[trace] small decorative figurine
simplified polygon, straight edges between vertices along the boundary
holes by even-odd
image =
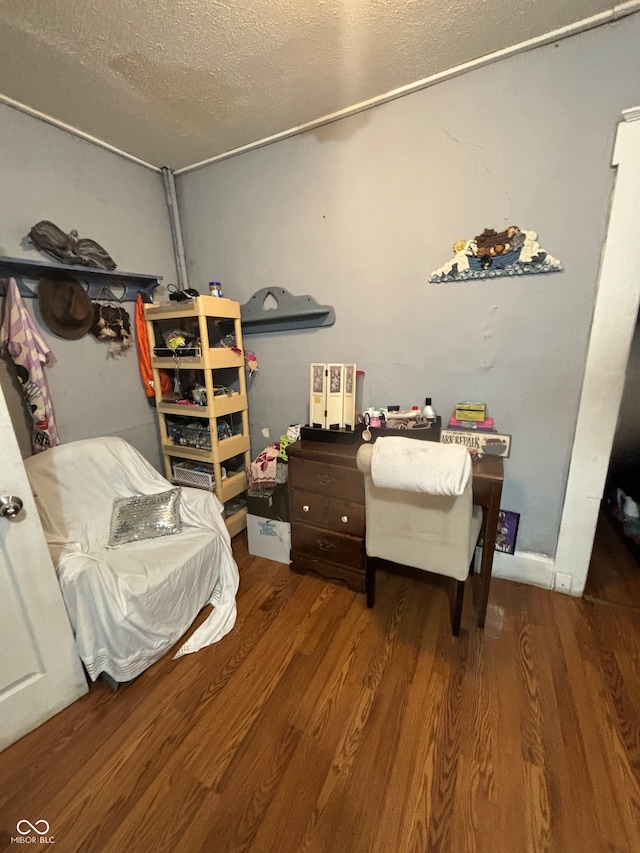
[[[500,232],[487,228],[480,234],[471,239],[460,239],[453,244],[454,257],[430,275],[429,281],[433,283],[479,279],[559,271],[563,269],[561,262],[541,248],[536,231],[521,229],[515,224]]]
[[[117,265],[103,247],[93,240],[86,238],[78,238],[78,232],[73,230],[67,234],[50,221],[43,220],[35,224],[29,232],[29,236],[35,247],[64,264],[76,265],[113,270]]]

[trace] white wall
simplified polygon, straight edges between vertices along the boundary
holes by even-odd
[[[555,552],[613,176],[609,165],[619,112],[638,101],[640,15],[616,23],[495,64],[320,129],[179,177],[178,188],[191,285],[204,292],[209,279],[221,280],[226,295],[244,303],[258,289],[273,284],[335,306],[338,321],[332,328],[248,336],[245,343],[259,355],[260,372],[249,388],[254,456],[267,442],[259,432],[266,426],[276,438],[288,424],[308,419],[308,366],[310,361],[355,361],[365,372],[365,405],[415,404],[428,394],[445,417],[459,399],[486,400],[499,430],[513,435],[512,457],[507,461],[503,507],[521,513],[518,549],[550,555]],[[538,231],[543,247],[566,265],[563,273],[484,282],[430,285],[428,275],[450,257],[453,241],[512,224]]]
[[[0,210],[0,254],[46,261],[48,257],[36,251],[25,239],[32,225],[47,218],[66,231],[76,228],[80,235],[97,240],[112,255],[120,270],[163,276],[163,286],[176,278],[170,227],[161,175],[72,136],[9,107],[0,104],[0,183],[3,192]],[[118,359],[107,358],[106,345],[89,335],[77,341],[64,340],[49,332],[41,320],[36,299],[25,302],[35,316],[54,355],[47,371],[60,438],[64,442],[102,435],[119,435],[134,445],[155,465],[161,464],[153,409],[148,405],[139,377],[135,347]],[[8,375],[9,367],[0,359],[0,376],[23,455],[29,454],[29,425],[20,396]],[[125,304],[134,325],[135,303]]]

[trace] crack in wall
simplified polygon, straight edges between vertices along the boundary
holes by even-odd
[[[480,162],[485,171],[493,180],[506,198],[510,207],[512,204],[512,200],[508,190],[496,175],[489,167],[485,159],[481,159]],[[441,131],[455,143],[480,150],[485,152],[485,147],[469,141],[459,139],[444,127],[440,126]],[[505,216],[505,221],[509,220],[510,216]]]

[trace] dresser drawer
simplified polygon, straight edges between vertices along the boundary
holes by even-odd
[[[346,534],[363,538],[365,533],[365,508],[363,504],[354,503],[333,498],[328,500],[326,526],[330,529],[342,534]]]
[[[291,571],[300,573],[313,572],[328,580],[339,580],[345,582],[347,586],[355,592],[365,593],[365,572],[364,567],[356,569],[323,560],[318,560],[299,552],[292,551]]]
[[[322,527],[326,526],[327,522],[327,510],[329,499],[326,495],[322,495],[304,490],[295,488],[290,490],[290,516],[292,521],[298,521],[313,524]]]
[[[346,501],[364,504],[364,483],[362,474],[356,469],[351,469],[304,459],[295,458],[290,462],[289,475],[290,484],[293,489],[299,489],[332,496],[338,496]]]
[[[292,550],[314,560],[323,561],[344,565],[355,571],[364,567],[364,548],[362,538],[337,533],[333,531],[299,523],[291,526],[292,539],[291,544]]]

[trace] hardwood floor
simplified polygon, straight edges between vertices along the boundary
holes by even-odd
[[[295,575],[284,565],[248,556],[242,535],[233,542],[241,573],[237,627],[220,643],[174,662],[170,654],[132,683],[113,694],[104,682],[93,685],[88,695],[0,754],[0,850],[15,850],[16,822],[47,820],[58,853],[127,851],[131,853],[295,853],[524,853],[637,853],[640,846],[640,614],[498,579],[493,581],[484,633],[473,627],[470,594],[466,598],[461,637],[451,637],[445,581],[424,575],[419,581],[379,572],[376,608],[368,611],[362,595],[315,577]]]
[[[584,593],[586,599],[630,607],[640,610],[640,565],[627,546],[608,514],[603,509],[599,516],[590,566]]]

